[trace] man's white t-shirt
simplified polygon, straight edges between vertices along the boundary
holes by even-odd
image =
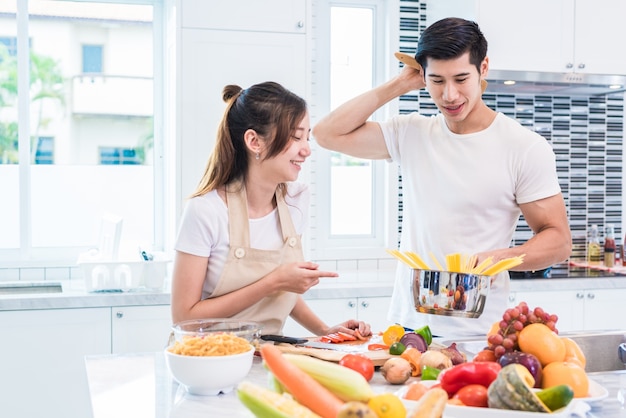
[[[228,208],[215,189],[207,194],[189,199],[182,214],[175,250],[198,256],[209,258],[207,273],[203,287],[202,300],[211,295],[219,280],[228,254],[230,244],[228,222]],[[264,250],[275,250],[280,248],[284,245],[277,210],[275,209],[263,218],[249,219],[250,243],[251,247]],[[301,235],[308,221],[309,205],[310,196],[308,186],[301,183],[288,183],[285,198],[296,232]]]
[[[449,130],[442,115],[428,117],[414,113],[398,116],[380,124],[392,162],[399,164],[403,191],[403,211],[401,251],[414,251],[428,261],[431,250],[441,262],[445,261],[445,255],[454,253],[471,254],[489,250],[509,247],[521,212],[518,205],[560,194],[554,152],[546,139],[524,127],[504,114],[498,113],[493,123],[483,131],[460,135]],[[493,322],[500,319],[506,308],[509,289],[509,273],[501,273],[491,287],[483,313],[479,318],[471,319],[416,313],[412,297],[412,275],[410,267],[398,262],[394,289],[388,319],[409,328],[417,328],[428,324],[433,334],[450,337],[486,334]]]

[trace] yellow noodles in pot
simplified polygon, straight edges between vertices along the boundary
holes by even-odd
[[[475,266],[477,260],[475,255],[469,256],[465,254],[458,253],[448,254],[446,256],[445,268],[437,259],[433,253],[429,251],[429,255],[436,266],[435,270],[452,272],[466,274],[470,274],[492,276],[521,264],[523,261],[524,255],[509,258],[500,260],[494,263],[491,256]],[[404,253],[398,250],[387,250],[387,252],[406,264],[410,267],[417,270],[431,270],[419,255],[413,252],[408,251]]]
[[[252,345],[245,339],[228,333],[214,334],[203,336],[184,337],[182,342],[176,341],[173,346],[168,349],[170,352],[181,355],[194,356],[224,356],[245,353],[252,349]]]

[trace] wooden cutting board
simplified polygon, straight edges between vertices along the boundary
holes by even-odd
[[[335,350],[305,347],[292,345],[292,344],[281,343],[276,345],[283,353],[302,354],[328,361],[339,362],[344,355],[348,354],[347,352]],[[382,366],[388,358],[397,357],[391,354],[386,350],[369,351],[365,350],[363,351],[359,351],[359,354],[363,354],[372,360],[375,366]]]

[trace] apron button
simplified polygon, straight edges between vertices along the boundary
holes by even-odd
[[[237,248],[234,253],[235,257],[240,258],[244,257],[245,255],[245,250],[242,248]]]
[[[294,237],[290,237],[292,238],[289,238],[288,242],[289,246],[294,247],[297,243],[297,239]]]

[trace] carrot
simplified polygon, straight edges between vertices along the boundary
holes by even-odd
[[[280,349],[271,344],[263,344],[260,349],[262,358],[271,372],[280,383],[284,385],[287,390],[298,402],[324,418],[336,418],[343,403],[339,398],[294,364],[284,358]]]

